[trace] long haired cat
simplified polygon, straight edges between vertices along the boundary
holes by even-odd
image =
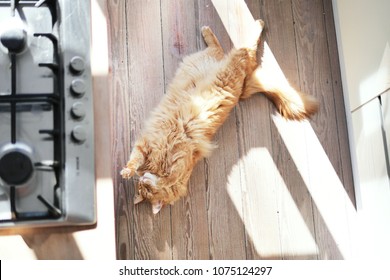
[[[249,97],[254,93],[263,92],[276,106],[281,114],[287,118],[300,120],[313,114],[317,109],[317,102],[311,97],[297,92],[286,83],[277,86],[279,82],[274,82],[272,87],[257,77],[255,70],[258,66],[256,56],[257,47],[264,25],[263,21],[258,20],[254,29],[249,47],[234,49],[226,56],[223,51],[218,40],[209,27],[202,27],[202,35],[207,45],[206,49],[184,58],[169,87],[166,94],[147,122],[140,137],[136,142],[126,166],[122,169],[121,174],[123,178],[128,179],[136,175],[140,176],[138,184],[138,189],[134,200],[135,204],[145,200],[151,202],[154,215],[158,213],[164,205],[171,204],[187,193],[187,184],[195,164],[201,159],[209,155],[215,146],[212,141],[213,137],[228,116],[230,112],[240,99]]]

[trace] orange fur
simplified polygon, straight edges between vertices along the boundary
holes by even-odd
[[[246,80],[245,88],[241,97],[241,99],[245,99],[256,93],[260,92],[267,96],[274,104],[281,115],[287,119],[296,120],[302,120],[309,117],[318,111],[318,103],[315,98],[295,90],[283,76],[279,77],[276,74],[276,78],[266,74],[262,68],[258,67]]]
[[[260,19],[253,33],[253,41],[248,48],[233,49],[230,54],[225,55],[217,39],[209,27],[202,27],[202,35],[208,47],[204,50],[184,58],[159,106],[153,111],[150,118],[147,122],[140,138],[136,142],[126,166],[122,169],[121,174],[123,178],[128,179],[137,174],[140,178],[135,203],[147,200],[152,204],[154,213],[158,213],[163,205],[171,204],[187,193],[187,184],[194,166],[200,159],[209,155],[215,146],[212,141],[217,130],[223,123],[240,98],[248,97],[263,88],[251,77],[257,66],[256,54],[257,46],[264,24]],[[287,111],[289,99],[284,97],[284,93],[276,92],[267,94],[283,112]],[[313,111],[305,112],[305,108],[297,111],[304,116],[310,115]],[[283,114],[289,116],[295,113],[294,109],[290,113]],[[281,100],[285,100],[285,107],[283,103]]]

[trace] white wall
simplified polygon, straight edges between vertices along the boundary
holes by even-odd
[[[369,101],[374,97],[390,88],[390,0],[333,0],[335,14],[341,40],[338,41],[342,59],[343,77],[347,87],[351,110],[355,110],[361,105]]]
[[[333,0],[337,36],[344,93],[347,109],[347,117],[351,142],[351,150],[353,154],[355,182],[358,205],[357,218],[361,235],[359,247],[361,257],[387,257],[390,250],[390,198],[389,159],[388,155],[390,131],[390,38],[390,0]]]

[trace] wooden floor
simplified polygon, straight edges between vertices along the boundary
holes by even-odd
[[[226,51],[233,45],[221,19],[223,13],[227,22],[233,23],[241,16],[236,9],[243,1],[176,0],[130,1],[107,1],[111,60],[112,151],[115,194],[116,240],[118,259],[344,259],[349,257],[353,249],[349,239],[348,213],[354,210],[354,195],[346,124],[331,0],[247,0],[246,4],[254,18],[261,18],[267,23],[263,36],[288,80],[297,88],[318,98],[321,104],[319,113],[309,122],[288,122],[278,117],[272,105],[265,97],[258,95],[239,104],[216,136],[218,147],[211,156],[197,165],[190,180],[188,196],[154,217],[148,204],[133,205],[134,182],[123,181],[118,173],[127,160],[131,148],[152,108],[157,105],[179,62],[186,55],[205,48],[199,32],[201,26],[208,25],[215,31]]]

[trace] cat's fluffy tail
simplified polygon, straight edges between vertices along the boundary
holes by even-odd
[[[310,117],[318,111],[318,103],[315,98],[295,90],[284,77],[279,76],[277,77],[272,77],[272,74],[264,72],[261,68],[257,68],[250,77],[247,78],[245,82],[245,87],[241,96],[242,99],[247,98],[256,93],[263,93],[273,102],[281,115],[287,119],[296,120],[302,120]]]

